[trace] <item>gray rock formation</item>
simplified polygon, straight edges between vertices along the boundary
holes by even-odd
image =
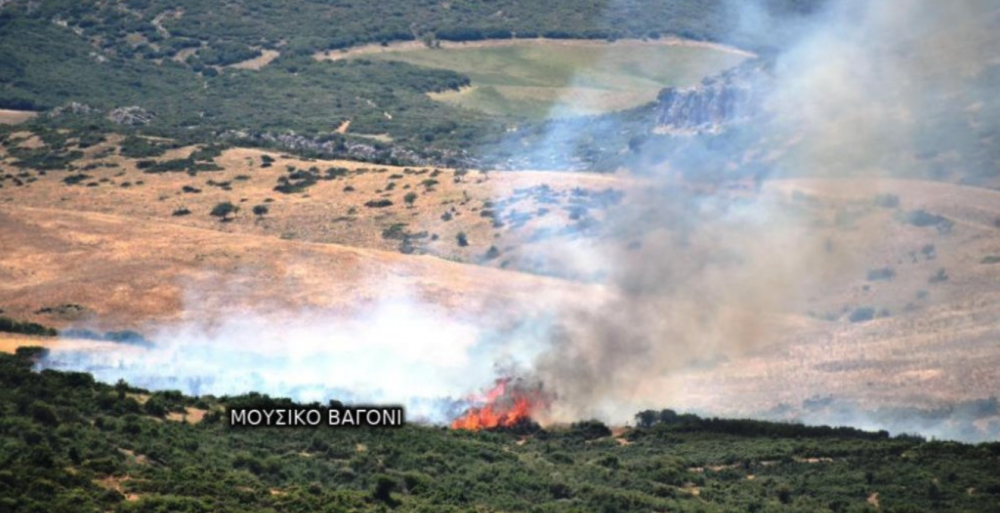
[[[77,102],[70,102],[68,104],[51,109],[48,113],[48,117],[55,118],[66,114],[79,115],[88,115],[96,113],[99,110],[89,105]]]
[[[128,106],[114,109],[109,112],[107,118],[118,125],[134,126],[147,125],[155,118],[154,114],[139,106]]]
[[[345,158],[373,162],[395,162],[405,165],[444,165],[443,161],[464,162],[464,155],[448,154],[423,155],[397,145],[379,145],[367,144],[354,139],[333,134],[309,137],[292,132],[282,133],[258,133],[247,131],[230,130],[221,134],[220,139],[269,147],[275,147],[302,154],[312,154],[328,158]]]
[[[668,88],[661,91],[658,97],[656,133],[694,134],[699,133],[714,133],[724,130],[726,126],[747,121],[760,115],[763,92],[767,90],[772,79],[765,62],[753,60],[716,76],[706,78],[697,86],[682,89]]]

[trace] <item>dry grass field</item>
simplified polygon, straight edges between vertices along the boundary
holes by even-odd
[[[114,140],[88,149],[80,167],[97,166],[80,172],[88,177],[74,185],[64,184],[65,172],[36,174],[23,186],[0,188],[0,203],[127,216],[134,219],[157,219],[180,225],[235,233],[394,251],[400,250],[402,233],[419,235],[411,238],[415,253],[429,253],[449,260],[480,263],[492,245],[500,251],[500,256],[484,263],[495,267],[505,264],[529,232],[549,227],[554,231],[571,226],[571,191],[579,189],[595,192],[633,187],[630,181],[602,175],[578,175],[552,172],[486,173],[471,171],[464,175],[449,169],[404,168],[339,161],[312,161],[249,149],[229,149],[215,160],[224,170],[189,175],[185,173],[148,174],[136,168],[139,160],[113,155],[97,159],[120,141]],[[331,180],[321,180],[299,192],[285,194],[274,190],[290,170],[315,170],[322,176],[329,169],[345,170],[344,175]],[[506,214],[515,216],[511,222],[500,216],[501,226],[487,216],[499,199],[510,200]],[[226,200],[241,208],[223,221],[209,215],[215,205]],[[163,161],[187,157],[195,147],[174,149],[154,160]],[[391,201],[389,207],[365,206],[372,201]],[[267,214],[254,215],[253,206],[266,206]],[[458,245],[457,234],[466,233],[467,246]],[[265,154],[275,160],[269,167],[262,167]],[[406,196],[416,194],[412,204],[407,204]],[[38,138],[24,138],[22,146]],[[188,215],[174,215],[183,210],[191,211]]]
[[[0,272],[4,284],[0,296],[5,315],[62,327],[82,320],[102,329],[139,328],[154,323],[186,322],[209,323],[214,319],[243,312],[272,312],[276,315],[313,308],[347,316],[372,304],[398,295],[456,315],[481,316],[487,308],[499,308],[514,315],[521,309],[538,308],[531,291],[542,287],[571,297],[587,287],[560,280],[454,263],[434,258],[335,245],[283,240],[267,236],[222,232],[124,216],[0,205],[0,223],[4,228]],[[202,291],[203,297],[191,298],[191,290]]]

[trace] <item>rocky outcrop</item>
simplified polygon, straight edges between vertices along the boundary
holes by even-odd
[[[65,114],[78,115],[90,115],[98,112],[99,110],[89,105],[77,102],[70,102],[70,103],[51,109],[48,113],[49,117],[54,118],[59,117]]]
[[[128,106],[114,109],[109,112],[107,118],[118,125],[135,126],[147,125],[155,118],[154,114],[139,106]]]
[[[421,153],[393,144],[368,144],[352,138],[332,134],[311,137],[290,132],[284,133],[259,133],[244,131],[230,130],[221,134],[219,138],[233,142],[268,147],[275,147],[295,153],[319,156],[325,158],[341,158],[371,162],[406,165],[438,165],[457,166],[466,165],[468,160],[464,155],[453,152],[433,152]]]
[[[772,78],[766,63],[755,59],[721,74],[704,79],[699,85],[688,88],[666,88],[658,95],[656,133],[694,134],[719,132],[729,125],[744,122],[760,115],[763,94],[768,88]]]

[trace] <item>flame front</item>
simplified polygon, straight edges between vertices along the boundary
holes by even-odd
[[[510,379],[506,378],[497,381],[496,385],[480,397],[473,397],[472,401],[484,403],[482,406],[470,407],[463,415],[452,422],[451,428],[470,430],[491,429],[503,427],[512,427],[523,421],[529,420],[533,412],[547,404],[543,395],[538,391],[532,391],[522,390],[517,387],[509,387]]]

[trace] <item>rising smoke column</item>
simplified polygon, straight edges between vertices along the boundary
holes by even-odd
[[[605,285],[614,292],[595,299],[588,309],[563,308],[542,342],[548,348],[533,363],[532,371],[555,396],[551,419],[564,421],[593,416],[614,421],[626,420],[641,407],[669,405],[674,392],[661,378],[695,361],[709,361],[781,341],[787,330],[780,313],[791,312],[805,298],[836,284],[817,278],[837,274],[816,267],[825,245],[779,194],[764,193],[746,202],[735,202],[719,192],[681,193],[653,174],[651,190],[631,197],[604,222],[635,231],[637,222],[645,233],[640,250],[622,253],[602,244],[566,246],[558,257],[608,269]],[[761,96],[763,115],[754,122],[757,144],[780,148],[780,158],[769,163],[776,176],[869,177],[872,196],[878,192],[878,178],[891,175],[925,176],[929,169],[916,158],[930,148],[935,152],[975,153],[981,132],[996,128],[997,120],[981,116],[969,123],[967,107],[979,103],[978,112],[997,113],[993,90],[998,62],[997,6],[976,0],[948,3],[926,1],[880,2],[835,1],[808,17],[773,18],[759,4],[729,3],[740,12],[740,34],[764,34],[778,28],[793,41],[773,58],[773,84]],[[738,168],[747,146],[703,147],[704,169],[697,160],[685,160],[688,175],[719,173],[719,162]],[[846,254],[832,268],[854,269],[863,263]],[[554,123],[550,139],[560,142],[573,135],[559,132],[568,125]]]

